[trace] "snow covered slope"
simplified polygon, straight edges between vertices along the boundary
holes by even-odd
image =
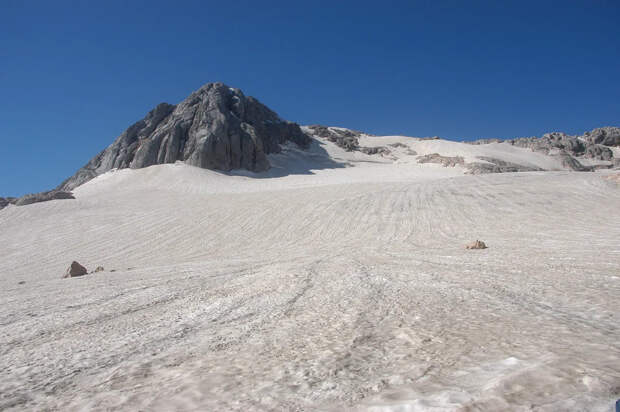
[[[610,410],[620,388],[620,186],[603,171],[584,173],[562,171],[466,175],[466,168],[416,163],[417,156],[436,152],[446,156],[488,156],[554,170],[549,157],[504,144],[474,146],[446,141],[364,136],[360,143],[365,146],[396,144],[388,155],[346,151],[320,138],[305,152],[289,144],[282,153],[270,155],[271,170],[258,174],[247,172],[218,173],[180,163],[108,172],[74,190],[76,200],[58,200],[21,207],[10,205],[0,212],[0,410],[401,410],[541,410]],[[106,270],[80,278],[60,279],[71,260]],[[462,245],[477,238],[487,242],[488,250],[465,250]]]

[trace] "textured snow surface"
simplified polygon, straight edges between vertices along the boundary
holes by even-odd
[[[53,201],[21,207],[9,206],[0,213],[0,410],[184,410],[320,410],[423,411],[568,410],[609,411],[620,392],[620,186],[597,173],[550,172],[465,176],[462,169],[417,164],[405,155],[395,159],[345,152],[322,141],[306,154],[290,146],[270,159],[275,168],[262,175],[223,174],[178,164],[109,172],[75,190],[76,200]],[[507,145],[470,146],[447,142],[407,140],[399,137],[384,141],[404,141],[420,154],[436,152],[446,155],[526,157],[535,166],[549,160]],[[92,270],[101,264],[106,270],[80,278],[60,279],[72,259]],[[479,238],[490,247],[485,250],[465,250],[463,245]]]

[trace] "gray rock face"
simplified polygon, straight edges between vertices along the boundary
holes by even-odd
[[[501,173],[518,172],[541,171],[544,170],[537,167],[523,165],[505,161],[485,156],[478,156],[478,159],[485,161],[489,163],[475,162],[465,164],[469,174]]]
[[[447,156],[443,156],[437,153],[433,153],[431,154],[423,155],[418,157],[417,160],[418,163],[434,163],[441,164],[445,167],[453,167],[457,165],[465,165],[464,158],[460,156],[451,157]]]
[[[312,133],[316,136],[327,139],[342,148],[348,151],[355,151],[360,149],[359,142],[360,132],[356,132],[349,130],[343,130],[330,128],[320,125],[312,125],[307,127],[312,130]]]
[[[504,141],[515,146],[528,148],[534,151],[546,154],[550,154],[554,151],[560,151],[572,157],[582,157],[605,161],[613,161],[613,151],[607,146],[620,146],[620,128],[616,127],[605,127],[595,129],[580,136],[571,136],[561,132],[546,133],[541,138],[534,137],[518,138]],[[486,144],[494,142],[503,142],[499,139],[481,139],[473,142],[466,142],[472,144]],[[577,170],[581,168],[566,158],[565,159],[571,170]],[[575,167],[578,169],[571,169]]]
[[[620,128],[616,127],[601,127],[603,128],[598,128],[584,134],[583,138],[590,143],[595,144],[599,144],[607,146],[620,146]]]
[[[361,132],[345,129],[331,128],[320,125],[311,125],[307,127],[311,130],[312,135],[315,136],[326,139],[347,151],[358,151],[370,155],[389,155],[391,152],[389,148],[384,146],[368,147],[359,146],[359,138],[362,134]]]
[[[561,163],[564,168],[574,171],[591,171],[594,169],[591,167],[582,165],[579,161],[569,154],[565,152],[562,152],[553,156],[558,157]]]
[[[597,144],[589,144],[586,148],[584,155],[584,157],[594,159],[607,161],[611,161],[613,157],[613,151],[608,147],[603,145]]]
[[[463,143],[465,143],[475,145],[487,144],[494,143],[501,143],[505,141],[503,139],[493,138],[488,138],[486,139],[480,139],[473,141],[467,141]]]
[[[410,147],[409,146],[405,144],[398,142],[394,143],[388,144],[388,146],[396,148],[402,148],[406,149]]]
[[[165,103],[159,105],[138,122],[127,129],[107,148],[92,159],[73,176],[63,182],[57,189],[70,190],[93,178],[114,168],[141,168],[157,164],[172,163],[180,161],[203,168],[220,170],[245,169],[257,172],[267,170],[270,166],[266,154],[281,152],[280,144],[291,141],[304,148],[308,146],[311,140],[309,136],[305,135],[297,124],[282,120],[278,115],[252,97],[247,97],[238,89],[231,88],[221,83],[209,83],[202,87],[176,106]]]
[[[13,204],[15,203],[17,199],[13,197],[8,197],[6,198],[0,197],[0,210],[9,205],[9,204]]]
[[[29,194],[22,197],[16,200],[15,205],[22,206],[35,203],[48,201],[52,200],[67,199],[74,199],[73,194],[69,192],[54,190],[50,191],[33,194]]]
[[[398,142],[394,143],[388,144],[389,147],[406,149],[405,150],[405,153],[408,155],[417,155],[417,152],[409,147],[408,145]]]
[[[378,154],[383,155],[387,155],[391,154],[391,153],[390,149],[384,146],[377,146],[373,147],[360,147],[359,150],[360,151],[366,154],[370,155],[374,155]]]
[[[552,149],[562,150],[574,156],[582,155],[586,149],[584,142],[574,136],[570,136],[563,133],[555,132],[545,134],[540,138],[533,137],[529,138],[518,138],[507,142],[515,146],[529,148],[534,151],[549,154]]]
[[[2,209],[10,204],[13,204],[17,206],[22,206],[40,202],[63,199],[74,199],[72,192],[68,192],[54,190],[34,194],[30,194],[17,198],[12,197],[4,198],[0,198],[0,209]]]

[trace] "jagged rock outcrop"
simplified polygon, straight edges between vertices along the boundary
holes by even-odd
[[[544,171],[544,169],[532,166],[523,165],[505,161],[498,159],[485,156],[478,156],[477,158],[486,162],[487,163],[479,162],[466,163],[465,166],[468,170],[467,174],[503,173],[516,172]]]
[[[473,141],[464,141],[463,143],[471,144],[474,145],[478,145],[496,143],[500,143],[504,142],[504,139],[492,138],[486,138],[484,139],[480,139]]]
[[[601,127],[585,133],[580,136],[572,136],[559,132],[547,133],[540,137],[529,137],[517,138],[509,140],[493,139],[482,139],[466,143],[479,145],[496,142],[500,143],[505,142],[518,147],[528,148],[533,151],[552,155],[559,151],[574,157],[582,157],[604,161],[613,161],[613,151],[607,146],[620,146],[620,128],[616,127]]]
[[[394,143],[388,144],[388,146],[396,148],[402,148],[406,149],[410,147],[409,146],[405,144],[398,142]]]
[[[197,90],[176,106],[165,103],[159,105],[138,122],[127,129],[107,148],[92,159],[73,176],[66,180],[59,186],[58,190],[70,190],[93,178],[114,168],[141,168],[157,164],[172,163],[180,161],[203,168],[220,170],[245,169],[256,172],[267,170],[270,166],[266,154],[281,152],[280,144],[291,141],[302,147],[309,145],[311,138],[302,132],[297,124],[285,121],[255,98],[246,96],[238,89],[231,88],[221,83],[209,83]]]
[[[348,151],[355,151],[360,149],[359,140],[358,140],[362,133],[346,129],[334,128],[318,125],[307,126],[311,131],[313,135],[326,139],[340,147]]]
[[[48,191],[34,194],[29,194],[19,198],[15,202],[15,206],[22,206],[35,203],[48,201],[52,200],[69,199],[74,199],[74,195],[70,192],[55,190]]]
[[[398,142],[394,143],[392,143],[387,145],[387,146],[395,148],[400,148],[404,149],[406,154],[414,156],[418,154],[415,150],[411,149],[408,145]]]
[[[6,198],[0,197],[0,209],[2,209],[10,204],[14,204],[17,200],[17,198],[12,197],[8,197]]]
[[[613,158],[613,151],[608,147],[603,145],[597,144],[589,144],[586,148],[584,155],[584,157],[592,159],[602,160],[607,161],[611,161]]]
[[[443,156],[437,153],[433,153],[431,154],[423,155],[418,157],[417,160],[418,163],[435,163],[443,165],[445,167],[453,167],[459,165],[464,165],[464,158],[460,156],[448,157],[450,156]]]
[[[348,151],[358,151],[370,155],[389,155],[391,152],[389,148],[384,146],[365,147],[359,145],[359,139],[362,135],[361,132],[340,128],[321,126],[323,125],[311,125],[307,127],[313,136],[319,137],[327,140]]]
[[[6,198],[0,198],[0,209],[2,209],[10,204],[13,204],[17,206],[22,206],[31,204],[35,203],[61,199],[74,199],[73,193],[64,191],[54,190],[43,192],[32,194],[28,194],[19,198],[10,197]]]
[[[562,167],[574,171],[593,171],[593,167],[585,166],[572,156],[563,151],[559,153],[552,156],[559,158]]]
[[[574,136],[570,136],[559,132],[545,133],[542,137],[538,138],[534,137],[526,138],[519,138],[506,141],[515,146],[529,148],[534,151],[549,154],[553,149],[562,150],[574,156],[580,156],[585,152],[586,146],[583,141]]]
[[[436,163],[447,167],[464,166],[467,170],[466,174],[476,174],[499,173],[517,172],[544,171],[543,169],[533,166],[514,163],[486,156],[478,156],[477,158],[485,162],[478,162],[466,163],[463,157],[459,156],[450,157],[433,153],[417,157],[418,163]]]
[[[620,127],[601,127],[585,133],[582,137],[583,139],[592,144],[599,144],[607,146],[620,146]]]
[[[383,155],[387,155],[391,154],[391,153],[390,149],[384,146],[374,146],[372,147],[360,147],[359,150],[363,153],[370,155],[374,155],[378,154]]]

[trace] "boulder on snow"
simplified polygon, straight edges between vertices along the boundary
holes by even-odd
[[[487,247],[486,245],[483,241],[477,240],[465,246],[466,249],[486,249]]]
[[[98,266],[94,271],[94,273],[101,272],[105,270],[103,266]]]
[[[64,274],[64,278],[67,278],[83,276],[87,274],[88,272],[86,268],[77,262],[73,261],[70,266],[67,270],[65,276]]]

